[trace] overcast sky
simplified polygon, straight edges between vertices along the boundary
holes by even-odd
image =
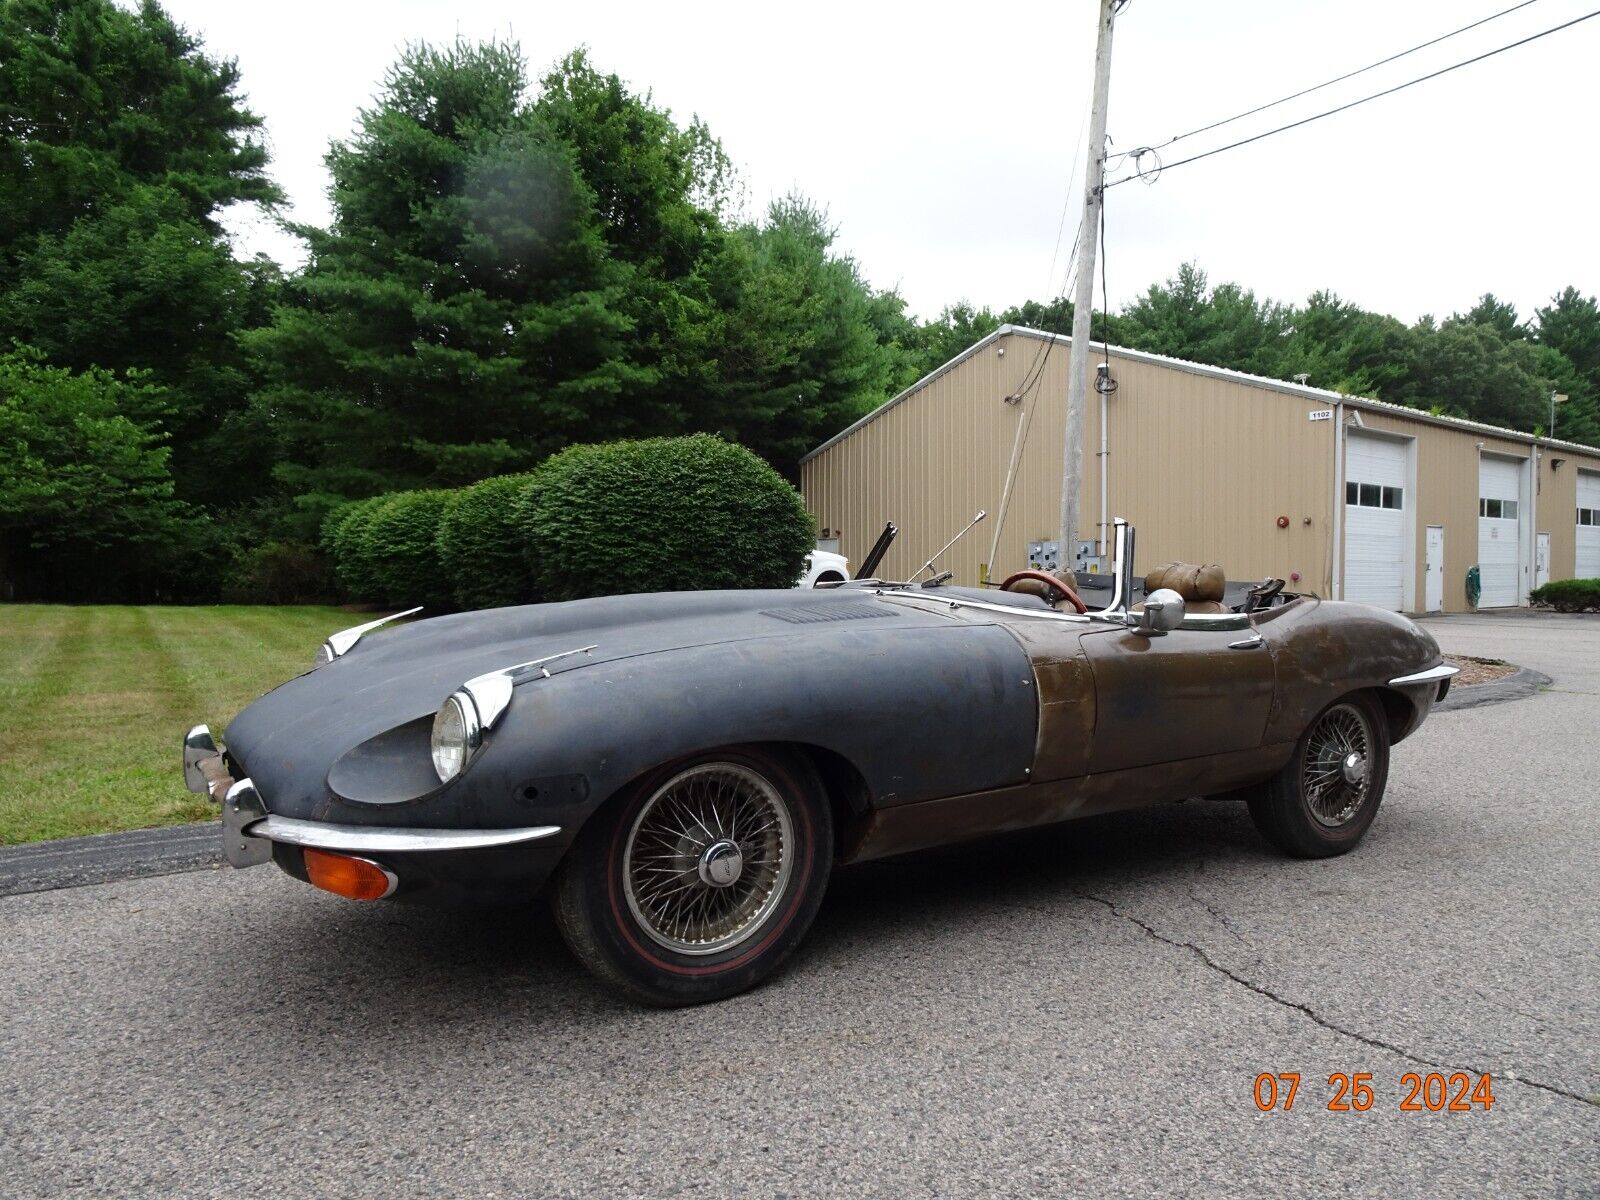
[[[844,248],[876,287],[896,287],[923,317],[958,299],[996,308],[1059,291],[1076,218],[1094,39],[1095,0],[950,5],[813,1],[804,5],[507,2],[165,0],[166,8],[219,55],[238,58],[250,105],[266,118],[276,177],[289,194],[295,220],[327,221],[323,155],[330,140],[346,137],[403,42],[515,37],[536,75],[575,45],[679,115],[702,115],[739,167],[753,210],[793,188],[828,206]],[[1113,307],[1194,259],[1211,274],[1290,301],[1321,287],[1405,319],[1466,309],[1487,289],[1529,313],[1565,285],[1600,291],[1600,168],[1593,150],[1600,97],[1600,18],[1367,106],[1107,193],[1107,270]],[[1154,143],[1381,58],[1508,6],[1515,0],[1133,0],[1117,21],[1109,115],[1113,151]],[[1591,0],[1538,0],[1519,11],[1339,86],[1168,148],[1168,162],[1401,82],[1584,14]],[[262,224],[239,224],[238,248],[292,260],[293,244]],[[1071,194],[1066,238],[1051,272],[1061,214]]]

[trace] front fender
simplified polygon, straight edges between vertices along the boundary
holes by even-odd
[[[1423,699],[1388,688],[1390,679],[1430,668],[1441,661],[1438,645],[1432,636],[1403,615],[1355,603],[1302,601],[1256,623],[1276,659],[1279,693],[1268,726],[1266,742],[1294,742],[1323,708],[1353,691],[1371,689],[1408,702],[1416,709]],[[1432,704],[1430,700],[1407,719],[1393,724],[1394,742],[1416,730]]]
[[[997,626],[954,624],[937,628],[856,629],[668,651],[582,667],[520,685],[505,718],[458,787],[486,808],[500,801],[517,806],[518,821],[533,815],[573,827],[619,789],[651,768],[721,745],[782,742],[819,746],[848,760],[862,776],[873,804],[892,805],[1021,783],[1028,778],[1035,741],[1036,699],[1029,662],[1017,643]],[[544,809],[527,799],[530,789],[542,791],[553,780],[566,802]]]

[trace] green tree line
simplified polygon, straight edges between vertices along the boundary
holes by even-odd
[[[404,490],[453,488],[529,470],[569,445],[709,432],[750,448],[792,479],[800,455],[1005,321],[1066,329],[1070,304],[1034,300],[998,314],[960,304],[922,322],[839,251],[825,208],[798,194],[746,216],[732,159],[702,121],[682,119],[575,51],[535,78],[516,45],[499,42],[407,47],[358,116],[353,135],[327,151],[332,217],[326,227],[292,226],[307,251],[299,269],[237,257],[223,226],[228,209],[244,204],[275,215],[284,198],[271,177],[262,118],[245,106],[241,74],[148,0],[131,10],[103,0],[0,0],[0,598],[203,600],[317,592],[329,579],[317,538],[330,512],[349,501]],[[1313,383],[1531,430],[1547,422],[1550,389],[1569,393],[1558,433],[1600,442],[1600,311],[1570,287],[1527,321],[1491,296],[1460,316],[1408,325],[1319,293],[1298,307],[1268,301],[1188,267],[1102,322],[1112,341],[1282,378],[1305,372]]]
[[[1175,275],[1111,314],[1095,313],[1091,325],[1096,340],[1283,380],[1304,376],[1310,385],[1543,435],[1550,435],[1551,393],[1569,397],[1556,411],[1556,437],[1600,446],[1600,309],[1595,298],[1568,286],[1525,321],[1511,305],[1487,293],[1469,310],[1440,320],[1428,315],[1410,325],[1320,291],[1298,306],[1265,299],[1234,282],[1212,286],[1201,267],[1186,262]],[[925,343],[951,355],[1007,322],[1067,332],[1072,322],[1072,303],[1060,299],[1048,304],[1032,302],[997,313],[960,304],[944,310]]]

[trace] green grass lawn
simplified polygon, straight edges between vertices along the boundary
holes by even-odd
[[[362,619],[332,607],[160,607],[0,605],[0,844],[174,824],[214,817],[216,810],[205,797],[186,792],[181,776],[180,742],[188,727],[205,721],[219,734],[230,718],[259,694],[307,668],[325,636]]]

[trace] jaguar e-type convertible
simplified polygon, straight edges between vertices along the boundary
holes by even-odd
[[[232,720],[222,750],[204,725],[189,731],[183,748],[187,784],[221,802],[226,858],[238,868],[273,861],[289,875],[353,900],[502,901],[550,894],[561,931],[580,960],[604,980],[644,1003],[679,1006],[729,996],[771,975],[807,933],[835,866],[1142,805],[1202,796],[1240,796],[1266,839],[1293,856],[1329,856],[1352,850],[1372,824],[1384,792],[1390,748],[1416,730],[1455,674],[1428,633],[1393,612],[1287,593],[1276,579],[1229,597],[1220,571],[1169,564],[1135,587],[1132,529],[1118,522],[1112,590],[1106,606],[1090,612],[1067,577],[1023,571],[995,589],[858,580],[812,590],[694,592],[622,596],[449,615],[381,628],[381,620],[330,636],[311,670],[262,697]]]

